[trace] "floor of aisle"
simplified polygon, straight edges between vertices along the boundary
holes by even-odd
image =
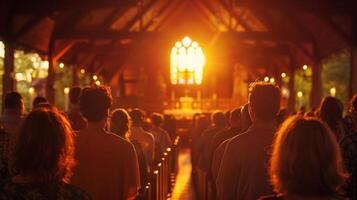
[[[191,154],[190,149],[180,149],[179,153],[178,162],[178,171],[176,179],[176,183],[172,194],[172,200],[194,200],[195,198],[194,190],[191,175],[192,170],[191,159]]]

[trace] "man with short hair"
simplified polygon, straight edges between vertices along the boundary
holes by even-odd
[[[159,147],[162,153],[166,151],[166,148],[170,147],[172,144],[171,139],[168,133],[168,132],[161,128],[162,123],[163,121],[163,117],[161,114],[157,113],[153,113],[150,118],[151,118],[152,125],[151,132],[153,134],[156,144],[158,144],[161,146]]]
[[[145,158],[149,168],[154,161],[155,149],[155,142],[154,137],[151,133],[144,130],[142,126],[143,126],[143,122],[144,114],[142,110],[138,109],[133,109],[129,114],[132,120],[132,125],[129,139],[132,141],[136,140],[142,147],[144,152]]]
[[[252,85],[250,89],[249,100],[249,113],[252,120],[252,124],[246,132],[230,139],[225,150],[222,160],[216,183],[217,187],[218,198],[224,200],[230,200],[234,199],[245,200],[249,200],[256,199],[262,195],[272,193],[272,190],[269,184],[269,179],[267,173],[267,165],[269,158],[269,152],[274,136],[276,129],[276,125],[275,118],[280,108],[280,89],[272,83],[258,82]]]
[[[118,199],[131,199],[136,197],[140,186],[140,177],[137,157],[133,145],[129,142],[112,133],[105,131],[106,124],[112,102],[112,98],[109,89],[103,86],[93,86],[82,91],[80,98],[80,110],[83,115],[88,121],[88,126],[80,131],[76,139],[76,156],[77,165],[74,169],[73,174],[72,183],[82,188],[90,194],[95,199],[117,200]]]

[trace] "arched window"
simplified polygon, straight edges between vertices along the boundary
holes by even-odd
[[[197,42],[193,41],[188,37],[184,37],[181,41],[177,41],[174,46],[171,50],[171,68],[170,73],[171,79],[171,83],[175,85],[179,84],[180,85],[188,84],[193,86],[194,84],[198,85],[202,84],[203,74],[203,69],[205,62],[205,57],[202,49]]]

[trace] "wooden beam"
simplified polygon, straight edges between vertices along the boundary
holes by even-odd
[[[60,60],[64,54],[65,54],[73,47],[76,42],[74,41],[69,42],[64,48],[63,48],[53,56],[56,61]]]
[[[116,39],[132,39],[144,37],[155,37],[170,36],[170,32],[164,33],[166,32],[134,32],[122,31],[110,30],[100,31],[89,30],[87,31],[79,31],[71,33],[62,33],[57,35],[57,39]],[[260,40],[267,41],[281,41],[279,42],[285,41],[303,43],[311,42],[310,38],[306,37],[302,35],[290,35],[278,33],[266,32],[222,32],[221,34],[228,37],[236,37],[239,39]]]
[[[50,13],[53,12],[58,12],[76,9],[81,9],[88,10],[92,9],[109,8],[116,8],[127,7],[127,6],[137,2],[140,0],[99,0],[101,1],[95,0],[56,0],[52,1],[42,0],[34,1],[22,0],[18,0],[14,12],[16,14],[28,14],[44,12],[45,11]]]
[[[167,1],[160,9],[157,14],[158,15],[153,17],[144,25],[143,29],[144,31],[148,30],[150,26],[154,23],[156,18],[160,17],[164,12],[165,11],[169,8],[169,6],[173,5],[173,2],[175,2],[171,0],[167,0]]]
[[[39,24],[44,18],[47,15],[43,13],[40,14],[37,14],[34,16],[24,25],[16,32],[14,37],[15,39],[19,39],[20,37],[24,35]]]
[[[225,1],[221,0],[218,0],[218,1],[223,8],[232,15],[237,22],[243,26],[246,31],[252,31],[252,28],[239,16],[228,6],[230,5],[227,5]]]
[[[142,10],[138,11],[140,12],[136,14],[138,15],[134,15],[136,16],[130,20],[123,29],[124,30],[130,30],[131,27],[146,14],[149,9],[156,3],[157,3],[157,0],[151,0],[148,4],[143,7]]]
[[[217,15],[217,14],[213,8],[211,7],[207,1],[204,0],[199,2],[202,2],[202,5],[214,16],[216,16],[214,17],[220,20],[218,21],[221,21],[223,25],[227,28],[227,30],[233,31],[232,27],[226,22],[225,21],[221,16]]]

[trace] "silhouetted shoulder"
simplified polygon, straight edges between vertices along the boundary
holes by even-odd
[[[263,196],[258,199],[259,200],[284,200],[284,197],[283,196],[271,195],[266,195],[268,196]]]

